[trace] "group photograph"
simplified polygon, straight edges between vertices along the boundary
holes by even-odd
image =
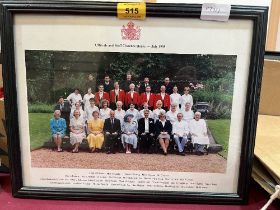
[[[28,101],[31,166],[35,168],[66,168],[89,169],[156,171],[226,173],[233,93],[237,55],[187,54],[100,52],[26,50],[25,55],[27,90]]]

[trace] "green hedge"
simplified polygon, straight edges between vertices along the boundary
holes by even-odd
[[[221,105],[231,106],[232,102],[232,95],[226,94],[216,91],[214,92],[202,90],[197,90],[199,91],[193,91],[195,92],[191,93],[195,102],[199,101],[200,102],[210,102],[214,105],[223,104]]]
[[[28,106],[29,113],[53,113],[54,111],[54,105],[42,103],[40,102],[36,102],[38,103],[29,103]]]
[[[192,94],[194,101],[194,103],[199,102],[208,102],[209,104],[209,111],[210,111],[207,116],[208,118],[213,119],[229,119],[231,116],[232,99],[232,95],[217,91],[209,91],[202,89],[203,90],[194,91]]]

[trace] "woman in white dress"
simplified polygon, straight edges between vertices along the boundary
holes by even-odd
[[[123,103],[121,101],[117,101],[116,104],[117,109],[115,111],[115,118],[120,120],[121,125],[123,124],[124,120],[125,112],[122,108]]]
[[[182,101],[181,96],[178,92],[178,90],[177,86],[174,86],[173,88],[173,92],[170,96],[170,101],[172,106],[172,104],[176,104],[177,106],[176,110],[177,109],[178,110],[180,109],[181,99]],[[171,105],[170,107],[171,110]]]
[[[164,109],[162,109],[162,106],[163,104],[161,100],[159,100],[156,102],[156,106],[157,108],[153,110],[153,115],[155,116],[153,116],[155,123],[159,118],[159,114],[162,112],[164,112],[164,115],[166,113]]]
[[[194,113],[191,109],[191,105],[188,101],[185,105],[185,109],[182,109],[181,112],[183,115],[183,120],[188,123],[194,118]]]
[[[74,116],[70,121],[70,143],[74,146],[74,150],[73,148],[72,153],[78,153],[80,143],[81,143],[86,136],[85,133],[85,126],[84,119],[83,121],[80,117],[80,112],[79,110],[75,110],[74,112]]]
[[[153,112],[150,110],[149,109],[148,104],[149,103],[145,102],[144,101],[143,108],[139,113],[139,119],[142,118],[146,117],[144,115],[144,111],[147,110],[149,110],[149,114],[149,118],[155,118],[153,116]]]
[[[133,115],[133,119],[132,120],[137,122],[137,121],[139,118],[139,112],[136,108],[135,110],[135,105],[133,104],[128,105],[131,107],[126,111],[126,115],[131,114],[129,115]]]
[[[186,103],[189,102],[191,106],[190,108],[192,108],[193,104],[193,99],[192,95],[189,94],[190,90],[190,89],[189,87],[185,87],[184,89],[184,93],[181,97],[181,109],[184,109]]]
[[[207,133],[207,128],[206,123],[204,119],[199,119],[201,118],[201,114],[200,112],[196,112],[194,116],[194,119],[190,121],[190,126],[189,124],[190,132],[190,133],[192,137],[192,141],[194,145],[195,153],[195,154],[199,155],[203,155],[205,150],[205,146],[206,148],[210,143]]]
[[[90,106],[90,99],[95,97],[96,96],[92,93],[92,89],[90,88],[88,88],[88,90],[86,94],[85,94],[83,98],[84,109],[85,111],[87,107]]]
[[[110,113],[111,109],[108,107],[109,103],[109,101],[105,99],[103,101],[102,99],[101,106],[102,108],[100,110],[100,118],[104,120],[110,117]]]
[[[169,110],[166,114],[166,119],[170,121],[172,125],[177,121],[177,115],[179,112],[177,110],[177,105],[178,104],[175,103],[171,104],[171,110]]]
[[[70,117],[71,120],[74,116],[74,111],[77,110],[80,112],[80,116],[78,117],[82,120],[85,120],[85,114],[83,110],[80,102],[76,102],[74,107],[76,108],[72,109],[71,108]]]

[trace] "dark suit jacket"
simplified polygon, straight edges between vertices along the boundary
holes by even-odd
[[[146,91],[146,87],[144,83],[141,83],[139,89],[139,93],[144,93]],[[147,84],[151,87],[151,92],[155,91],[153,90],[151,84]]]
[[[173,86],[170,82],[168,85],[164,84],[162,84],[166,87],[166,91],[164,91],[170,95],[173,93]]]
[[[171,136],[172,129],[172,125],[169,120],[166,120],[164,128],[162,124],[158,119],[155,124],[155,133],[157,137],[160,133],[161,132],[169,132],[167,133]]]
[[[109,84],[106,84],[104,81],[102,85],[104,86],[104,92],[110,93],[110,91],[114,89],[113,81],[112,83],[110,80]]]
[[[60,110],[61,112],[61,117],[67,120],[69,120],[70,113],[71,111],[71,107],[69,103],[70,102],[64,102],[63,106],[60,106],[60,104],[57,104],[54,109],[55,110]]]
[[[111,122],[111,118],[106,118],[108,119],[105,119],[103,131],[105,132],[103,133],[109,132],[111,134],[115,132],[119,133],[117,134],[120,135],[121,133],[121,129],[120,120],[119,120],[115,118],[114,119],[114,123],[112,126]]]
[[[121,90],[122,88],[125,92],[129,92],[130,91],[129,86],[131,83],[135,83],[131,80],[124,80],[121,85]],[[136,87],[136,84],[135,85]]]
[[[141,118],[140,120],[139,118],[138,125],[138,134],[140,135],[145,132],[145,118]],[[149,118],[149,131],[150,135],[152,132],[154,135],[155,130],[154,121],[152,118]]]

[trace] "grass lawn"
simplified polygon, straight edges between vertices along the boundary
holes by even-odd
[[[227,158],[228,148],[229,134],[230,124],[230,120],[228,119],[218,119],[216,120],[207,120],[207,123],[210,130],[213,136],[217,143],[222,145],[223,149],[223,151],[219,152],[224,158]]]
[[[50,133],[50,129],[49,122],[53,115],[52,113],[29,113],[29,117],[30,137],[30,144],[31,150],[33,150],[42,147],[45,141],[46,141],[50,138],[51,134]]]

